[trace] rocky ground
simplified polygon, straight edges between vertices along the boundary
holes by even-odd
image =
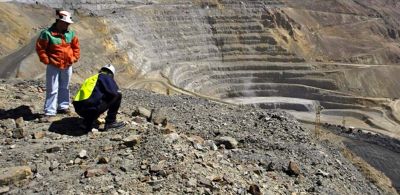
[[[44,83],[40,81],[2,80],[0,84],[0,168],[0,194],[153,194],[323,194],[381,194],[385,193],[365,178],[331,143],[315,141],[311,133],[289,115],[283,112],[262,110],[250,107],[238,107],[218,104],[189,96],[166,96],[138,90],[123,90],[124,97],[118,118],[128,123],[125,129],[108,132],[102,132],[95,129],[88,133],[78,130],[81,119],[74,114],[66,115],[59,115],[57,120],[47,122],[39,119],[44,97]]]

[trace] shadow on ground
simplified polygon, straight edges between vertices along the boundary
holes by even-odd
[[[67,117],[69,118],[64,118],[60,120],[52,122],[49,128],[49,131],[52,132],[65,135],[76,136],[81,136],[87,134],[87,131],[84,130],[79,127],[82,121],[82,119],[78,117]]]
[[[5,119],[16,119],[22,117],[23,117],[24,120],[28,120],[28,121],[36,119],[40,117],[40,114],[33,114],[33,113],[29,106],[24,105],[8,110],[0,109],[0,120]]]

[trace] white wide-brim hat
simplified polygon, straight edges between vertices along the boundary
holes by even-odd
[[[59,11],[58,14],[58,19],[65,22],[70,24],[75,23],[72,20],[71,13],[70,13],[67,11]]]

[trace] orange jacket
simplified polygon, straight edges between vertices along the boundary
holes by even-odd
[[[80,56],[80,48],[78,39],[75,35],[75,31],[67,31],[63,33],[58,33],[55,29],[54,23],[50,28],[42,31],[36,43],[36,50],[38,55],[41,62],[47,65],[53,65],[61,69],[67,68],[74,63],[77,62]]]

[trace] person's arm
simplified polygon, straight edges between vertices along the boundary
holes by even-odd
[[[44,30],[40,35],[38,39],[37,38],[36,47],[36,51],[38,55],[40,61],[45,64],[49,64],[49,58],[46,51],[49,43],[49,38],[46,32]]]
[[[80,57],[80,46],[79,41],[76,35],[76,33],[71,42],[71,47],[73,51],[73,59],[72,63],[74,63],[78,61]]]
[[[113,78],[111,76],[100,74],[100,78],[99,79],[101,83],[102,91],[104,93],[105,97],[105,99],[110,100],[111,100],[116,97],[118,97],[119,92],[118,91],[119,89],[117,84]]]
[[[121,96],[120,92],[117,90],[119,90],[117,85],[115,81],[112,77],[108,75],[100,74],[99,77],[99,85],[100,89],[104,96],[102,98],[103,100],[98,107],[99,110],[106,110],[108,106],[109,102],[113,102]]]

